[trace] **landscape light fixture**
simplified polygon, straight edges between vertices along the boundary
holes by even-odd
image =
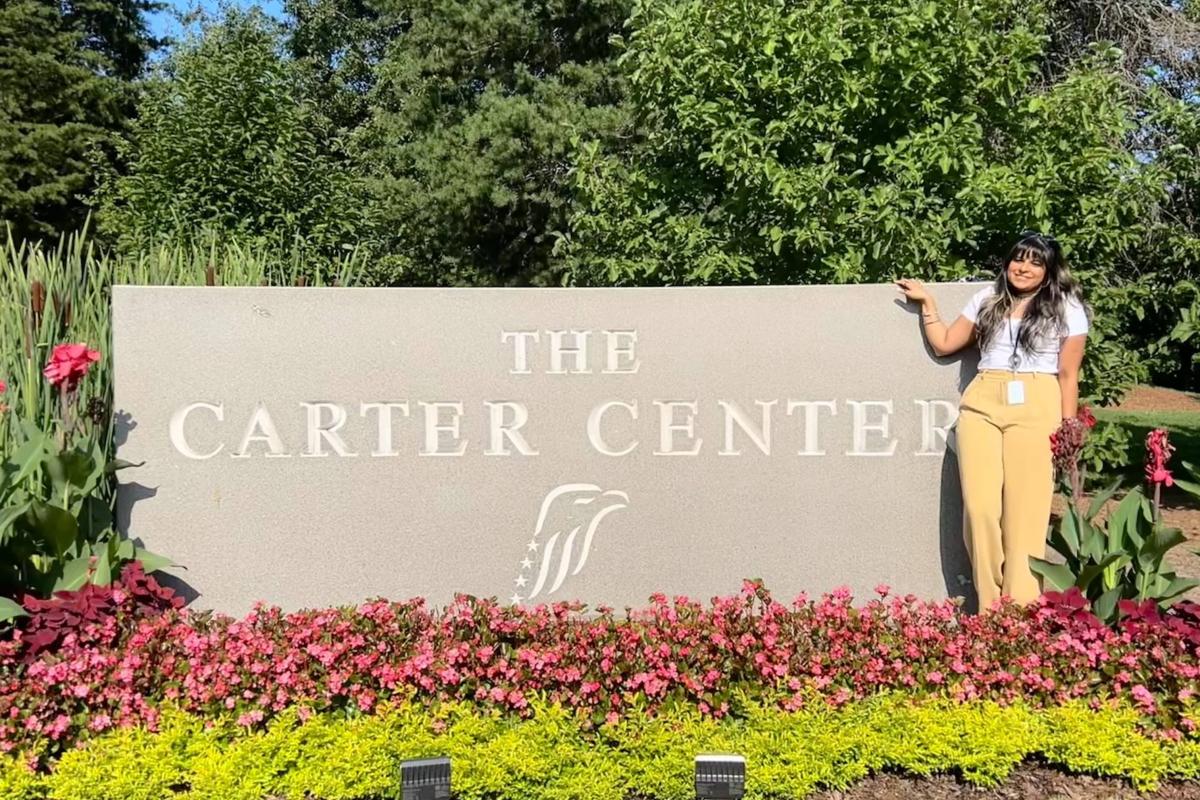
[[[406,761],[401,763],[401,800],[450,800],[450,790],[451,763],[448,757]]]
[[[697,800],[740,800],[745,794],[745,760],[743,756],[731,754],[703,754],[695,756],[695,788]]]

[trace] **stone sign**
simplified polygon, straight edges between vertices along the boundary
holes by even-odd
[[[257,599],[292,609],[421,596],[440,606],[460,592],[526,605],[574,598],[594,605],[641,606],[657,591],[702,598],[737,592],[743,578],[758,577],[782,600],[847,584],[861,597],[881,583],[928,598],[969,593],[952,431],[958,396],[975,369],[969,359],[936,359],[921,338],[919,315],[890,285],[598,289],[114,288],[113,350],[118,456],[143,465],[122,471],[117,517],[123,530],[182,566],[173,570],[198,607],[243,614]],[[933,285],[945,318],[952,319],[979,284]]]

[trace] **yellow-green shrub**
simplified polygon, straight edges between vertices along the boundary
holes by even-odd
[[[263,732],[250,733],[226,719],[208,721],[173,711],[164,712],[156,733],[137,728],[115,731],[63,756],[48,775],[35,775],[14,755],[0,762],[0,795],[8,800],[146,800],[173,797],[183,800],[259,800],[263,798],[346,800],[395,795],[401,761],[440,754],[452,757],[455,796],[467,800],[620,800],[632,794],[664,800],[691,800],[693,755],[707,751],[738,752],[746,757],[748,798],[800,798],[822,787],[841,788],[884,768],[922,775],[950,771],[981,787],[998,784],[1026,758],[1037,757],[1067,770],[1127,778],[1138,789],[1151,789],[1168,778],[1193,779],[1200,775],[1200,742],[1150,739],[1138,731],[1136,713],[1126,709],[1091,710],[1079,702],[1045,710],[988,703],[914,702],[898,695],[884,695],[834,710],[821,703],[795,713],[753,706],[745,719],[716,721],[689,709],[668,710],[654,717],[632,712],[615,724],[588,732],[563,708],[535,701],[533,718],[523,720],[457,702],[426,710],[410,705],[387,707],[370,716],[316,715],[303,722],[296,708],[284,713]]]

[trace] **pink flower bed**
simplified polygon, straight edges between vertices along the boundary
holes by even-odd
[[[735,691],[793,709],[817,697],[836,705],[889,689],[915,695],[1054,704],[1070,698],[1088,698],[1097,706],[1123,699],[1140,707],[1149,727],[1174,737],[1193,728],[1187,716],[1200,672],[1200,612],[1188,603],[1163,616],[1153,607],[1125,606],[1126,616],[1116,630],[1101,625],[1078,595],[1050,595],[1028,610],[1009,605],[979,616],[963,613],[952,603],[893,596],[882,586],[876,598],[856,608],[847,590],[781,605],[760,585],[748,581],[741,594],[703,603],[657,595],[648,606],[618,619],[609,608],[589,617],[569,603],[524,610],[464,597],[442,613],[431,613],[420,600],[287,614],[262,606],[241,620],[173,609],[154,617],[118,614],[64,638],[56,650],[28,658],[22,636],[0,644],[0,750],[31,749],[46,755],[114,725],[154,723],[160,702],[171,701],[199,714],[232,713],[245,726],[256,726],[291,704],[316,711],[353,707],[365,713],[393,694],[470,700],[524,714],[534,692],[576,708],[590,725],[614,719],[632,703],[687,702],[716,717],[736,713]]]

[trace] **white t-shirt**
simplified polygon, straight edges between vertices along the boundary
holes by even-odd
[[[1031,372],[1058,373],[1058,356],[1065,337],[1087,333],[1089,325],[1085,310],[1076,297],[1066,297],[1065,302],[1066,332],[1058,337],[1043,337],[1034,343],[1035,353],[1026,353],[1024,349],[1016,350],[1019,360],[1016,368],[1018,372]],[[1019,326],[1023,320],[1009,318],[982,353],[978,369],[1010,370],[1015,337],[1019,334]],[[974,294],[962,311],[962,315],[974,324],[977,320],[982,306],[995,292],[994,286],[990,284]]]

